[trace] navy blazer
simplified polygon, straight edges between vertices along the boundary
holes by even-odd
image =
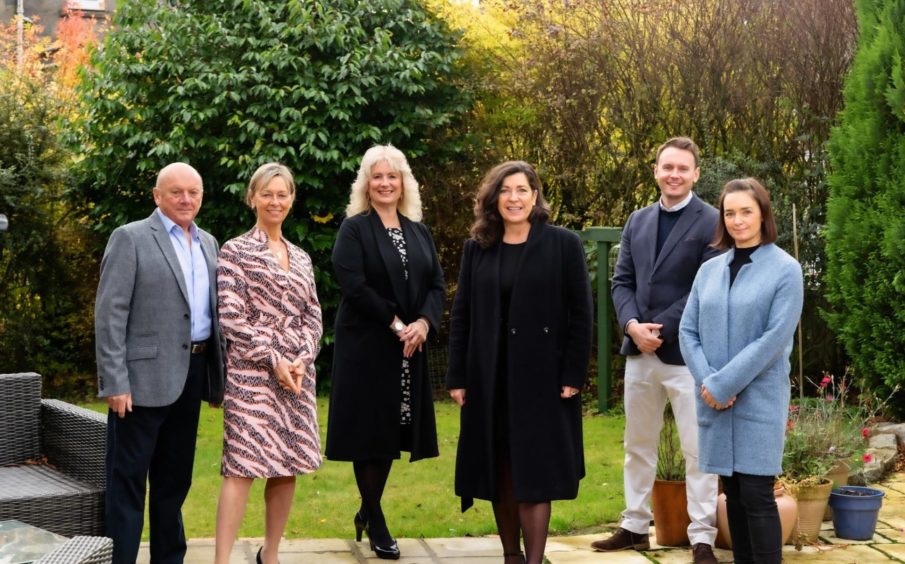
[[[717,210],[693,194],[691,199],[657,255],[656,250],[660,202],[635,211],[631,214],[622,232],[619,255],[612,282],[612,296],[620,326],[624,329],[627,322],[633,318],[643,323],[658,323],[663,325],[660,334],[664,342],[655,353],[665,364],[684,365],[678,341],[679,322],[699,265],[721,253],[710,245],[714,237],[719,214]],[[625,335],[621,351],[622,355],[637,355],[641,352],[630,337]]]

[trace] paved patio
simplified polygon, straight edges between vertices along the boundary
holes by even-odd
[[[890,476],[879,484],[872,485],[886,492],[875,536],[871,541],[848,541],[834,537],[831,522],[824,522],[820,545],[804,547],[800,552],[792,546],[784,547],[784,560],[789,562],[836,563],[905,562],[905,472]],[[473,538],[398,539],[403,563],[482,564],[498,564],[502,561],[500,544],[496,537]],[[567,564],[605,561],[614,563],[641,564],[656,562],[663,564],[684,564],[692,561],[689,548],[666,548],[655,545],[652,528],[652,550],[643,552],[595,553],[588,547],[591,541],[600,538],[601,534],[551,537],[547,543],[546,557],[553,564]],[[366,541],[358,543],[348,539],[296,539],[281,543],[280,558],[282,564],[375,563],[379,561],[369,549]],[[190,564],[208,564],[213,561],[213,539],[191,539],[185,563]],[[241,539],[236,545],[230,562],[237,564],[253,564],[262,539]],[[731,551],[716,549],[720,562],[732,562]],[[146,542],[139,556],[138,563],[147,564],[149,560]]]

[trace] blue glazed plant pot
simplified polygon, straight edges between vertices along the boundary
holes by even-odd
[[[839,538],[851,540],[868,540],[873,537],[884,492],[876,489],[858,486],[842,486],[831,491],[829,503],[833,510],[833,522],[835,530],[835,535]]]

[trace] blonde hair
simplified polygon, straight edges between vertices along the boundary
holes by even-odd
[[[292,173],[288,167],[279,163],[272,162],[261,165],[253,174],[248,184],[245,196],[245,202],[253,211],[255,208],[253,200],[258,191],[267,186],[273,178],[279,177],[284,180],[290,194],[295,198],[295,183]]]
[[[403,153],[391,145],[375,145],[367,150],[363,156],[356,178],[351,187],[349,203],[346,208],[346,216],[350,217],[358,214],[370,212],[371,206],[367,193],[370,174],[373,166],[382,161],[387,163],[394,172],[400,173],[402,177],[403,193],[398,204],[398,212],[413,221],[421,221],[422,217],[421,201],[418,183],[414,177]]]

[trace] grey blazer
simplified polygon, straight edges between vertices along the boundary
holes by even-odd
[[[664,243],[660,253],[656,256],[659,204],[655,203],[632,213],[623,229],[619,254],[612,282],[612,295],[617,317],[622,328],[632,317],[643,323],[663,323],[660,333],[664,341],[655,353],[665,364],[684,365],[678,341],[679,322],[694,279],[700,265],[720,252],[709,246],[714,237],[719,212],[714,208],[694,195]],[[621,350],[622,355],[638,355],[640,352],[631,337],[625,336]]]
[[[153,407],[170,405],[178,399],[185,385],[190,359],[191,327],[190,312],[184,278],[179,261],[163,223],[155,211],[150,217],[117,228],[110,237],[101,264],[101,275],[95,303],[95,328],[99,397],[131,393],[134,405]],[[213,322],[211,343],[219,346],[209,347],[207,376],[202,395],[204,400],[219,404],[222,400],[224,376],[222,339],[217,314],[216,266],[219,247],[214,237],[199,229],[202,251],[209,270],[211,311]]]

